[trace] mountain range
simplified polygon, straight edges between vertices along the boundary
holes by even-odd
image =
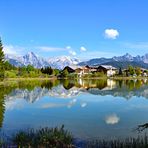
[[[57,57],[46,59],[41,57],[37,55],[32,52],[30,52],[23,56],[19,56],[7,54],[5,55],[5,59],[11,63],[13,65],[18,67],[19,66],[23,66],[32,65],[37,68],[46,67],[46,66],[50,66],[53,68],[62,69],[66,66],[71,66],[76,65],[83,66],[87,65],[91,66],[102,65],[111,65],[117,68],[122,67],[120,68],[125,68],[129,65],[136,66],[148,69],[148,53],[142,56],[137,55],[135,57],[127,53],[125,55],[121,56],[115,56],[111,58],[99,58],[91,59],[87,61],[84,61],[80,62],[80,60],[76,58],[73,58],[69,56],[65,56]]]
[[[122,67],[120,68],[125,68],[129,66],[127,65],[137,66],[143,68],[148,68],[148,53],[142,56],[137,55],[136,57],[135,55],[135,57],[127,53],[125,55],[121,56],[115,56],[111,58],[97,58],[89,60],[84,62],[80,62],[79,65],[82,66],[87,65],[91,66],[98,65],[111,65],[117,68]]]
[[[24,66],[31,65],[37,68],[40,68],[50,66],[53,68],[60,69],[62,69],[67,66],[73,65],[77,65],[80,61],[78,59],[69,57],[70,56],[65,56],[50,58],[48,59],[42,58],[32,52],[31,52],[27,53],[27,54],[23,56],[19,56],[7,54],[5,56],[5,60],[10,62],[13,65],[19,67],[20,65],[20,67]]]

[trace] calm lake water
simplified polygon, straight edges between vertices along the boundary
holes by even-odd
[[[19,82],[18,86],[13,85],[8,87],[0,86],[0,119],[1,133],[5,133],[9,134],[22,129],[34,128],[47,127],[53,127],[60,126],[64,124],[66,129],[73,133],[74,136],[78,138],[97,138],[95,137],[104,138],[122,138],[132,136],[137,136],[137,132],[133,131],[139,124],[143,124],[148,122],[148,79],[136,80],[128,80],[124,81],[120,80],[85,80],[79,79],[81,80],[69,80],[41,81]]]

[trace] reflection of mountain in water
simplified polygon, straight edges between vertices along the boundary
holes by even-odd
[[[78,95],[80,92],[78,88],[74,87],[68,90],[63,87],[64,86],[60,84],[60,85],[57,86],[50,89],[44,88],[46,87],[40,88],[42,87],[36,87],[32,90],[30,91],[27,89],[17,89],[13,90],[10,94],[6,96],[6,100],[12,100],[17,98],[22,99],[24,99],[31,103],[32,103],[36,101],[45,96],[52,96],[58,98],[71,98]]]
[[[58,85],[50,88],[46,87],[47,85],[46,83],[46,86],[42,85],[42,87],[35,87],[31,90],[27,89],[21,89],[15,88],[17,89],[12,90],[12,92],[7,95],[6,96],[6,100],[12,100],[18,98],[24,99],[32,103],[36,101],[45,96],[52,96],[56,98],[71,98],[76,96],[80,94],[81,93],[89,93],[91,94],[105,96],[105,95],[120,96],[128,99],[134,96],[141,97],[141,96],[147,98],[148,98],[148,92],[147,81],[146,83],[142,80],[131,80],[124,81],[106,80],[83,80],[79,79],[79,80],[71,82],[66,80],[66,83],[62,81],[63,82]],[[71,86],[69,87],[64,87],[66,86]]]
[[[147,98],[148,98],[148,88],[146,82],[147,84],[147,81],[141,80],[128,80],[124,81],[120,80],[117,81],[108,79],[107,81],[106,79],[106,85],[101,85],[102,87],[96,85],[95,87],[90,87],[85,90],[82,91],[84,92],[88,92],[95,95],[107,96],[105,95],[119,96],[123,97],[127,99],[134,97],[132,96],[142,97],[140,96]],[[105,84],[104,82],[103,84]]]
[[[87,90],[83,90],[86,92],[88,92],[95,95],[99,95],[103,96],[110,95],[117,97],[115,96],[120,96],[125,98],[128,99],[134,97],[132,96],[143,97],[148,98],[148,90],[147,86],[144,86],[139,89],[130,91],[128,91],[125,87],[124,89],[116,88],[112,89],[114,90],[100,90],[97,88],[91,88]]]

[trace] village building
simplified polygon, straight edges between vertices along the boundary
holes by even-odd
[[[65,69],[70,73],[76,73],[79,77],[83,77],[82,76],[87,74],[91,74],[95,72],[102,72],[109,77],[115,75],[117,70],[116,68],[110,65],[101,65],[99,66],[67,66],[62,70],[66,70]]]
[[[108,76],[108,77],[113,76],[116,74],[117,68],[114,67],[110,65],[101,65],[97,68],[97,72],[102,72]]]
[[[80,67],[76,69],[75,68],[75,73],[77,73],[80,78],[82,75],[89,74],[91,73],[90,68],[86,66],[82,66],[84,67]]]

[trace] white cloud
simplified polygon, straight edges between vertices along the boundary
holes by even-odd
[[[80,49],[80,51],[86,51],[87,49],[85,47],[81,46]]]
[[[72,50],[70,50],[69,53],[70,55],[75,56],[76,54],[76,52]]]
[[[75,56],[76,54],[76,53],[72,48],[71,46],[67,46],[66,48],[68,51],[70,55]]]
[[[65,48],[55,47],[43,46],[39,46],[35,48],[37,48],[37,49],[47,52],[52,52],[59,51],[63,51],[67,49]]]
[[[4,53],[6,54],[10,54],[21,55],[19,54],[23,53],[24,49],[24,47],[15,46],[11,45],[4,45]]]
[[[120,119],[116,114],[112,114],[108,116],[105,118],[106,125],[107,124],[113,124],[111,125],[116,124],[120,121]]]
[[[115,29],[106,29],[104,33],[106,38],[111,39],[115,39],[119,36],[119,32]]]
[[[72,49],[71,46],[67,46],[66,49],[68,49],[68,50]]]

